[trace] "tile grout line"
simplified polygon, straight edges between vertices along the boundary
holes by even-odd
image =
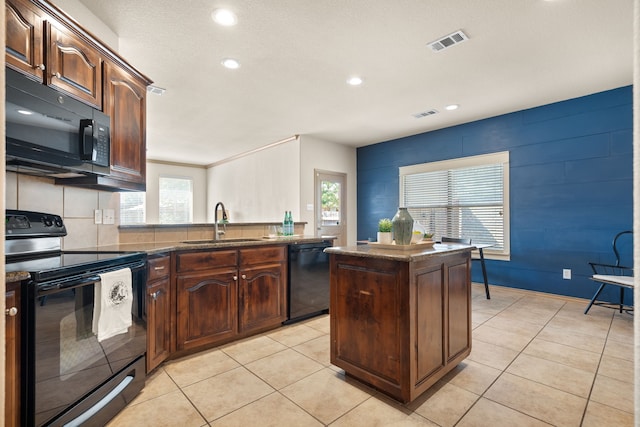
[[[478,402],[483,398],[522,414],[545,423],[547,422],[534,416],[525,413],[517,409],[513,408],[491,399],[485,396],[486,392],[498,381],[514,362],[540,333],[551,321],[566,304],[564,301],[562,305],[561,305],[544,325],[529,341],[507,365],[500,373],[482,393],[474,403],[458,420],[453,426],[457,425]],[[526,297],[523,295],[508,306],[486,321],[490,320],[518,302]]]

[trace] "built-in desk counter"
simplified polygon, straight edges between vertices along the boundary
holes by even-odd
[[[330,305],[331,363],[345,370],[347,374],[367,383],[402,402],[410,402],[420,395],[470,354],[471,348],[471,245],[436,245],[431,248],[407,251],[377,248],[373,245],[329,248],[325,250],[330,256]]]

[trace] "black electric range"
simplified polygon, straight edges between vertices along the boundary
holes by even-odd
[[[144,311],[146,276],[146,254],[141,252],[130,253],[90,251],[61,251],[61,239],[68,233],[60,215],[29,211],[6,210],[5,226],[5,268],[7,272],[26,271],[30,277],[24,284],[21,306],[23,368],[21,374],[21,425],[30,426],[57,425],[104,425],[139,393],[145,381],[146,323]],[[131,272],[131,325],[114,336],[100,340],[96,331],[97,286],[101,283],[101,275],[116,270]]]

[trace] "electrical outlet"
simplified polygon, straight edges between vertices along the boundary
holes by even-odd
[[[94,210],[94,224],[102,224],[102,210],[98,209]]]
[[[113,209],[104,209],[103,212],[103,224],[114,224],[115,222],[115,213]]]
[[[563,269],[563,279],[567,280],[571,280],[571,269]]]

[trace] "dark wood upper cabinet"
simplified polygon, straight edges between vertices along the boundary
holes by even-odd
[[[39,81],[43,81],[44,60],[43,49],[44,20],[42,12],[27,0],[14,0],[5,3],[6,49],[5,59],[7,66],[29,76]]]
[[[50,86],[91,106],[101,110],[111,118],[111,165],[110,176],[89,175],[75,178],[56,178],[56,184],[79,186],[106,191],[146,191],[146,87],[153,82],[134,68],[117,54],[55,6],[44,0],[5,0],[6,50],[6,65],[37,81]]]
[[[98,109],[102,109],[102,58],[98,51],[72,32],[56,25],[51,24],[46,27],[50,30],[46,80],[47,84],[76,98]]]
[[[126,180],[127,182],[140,184],[139,190],[143,192],[146,178],[146,87],[148,83],[111,62],[104,62],[104,86],[105,90],[104,111],[111,119],[111,178]]]

